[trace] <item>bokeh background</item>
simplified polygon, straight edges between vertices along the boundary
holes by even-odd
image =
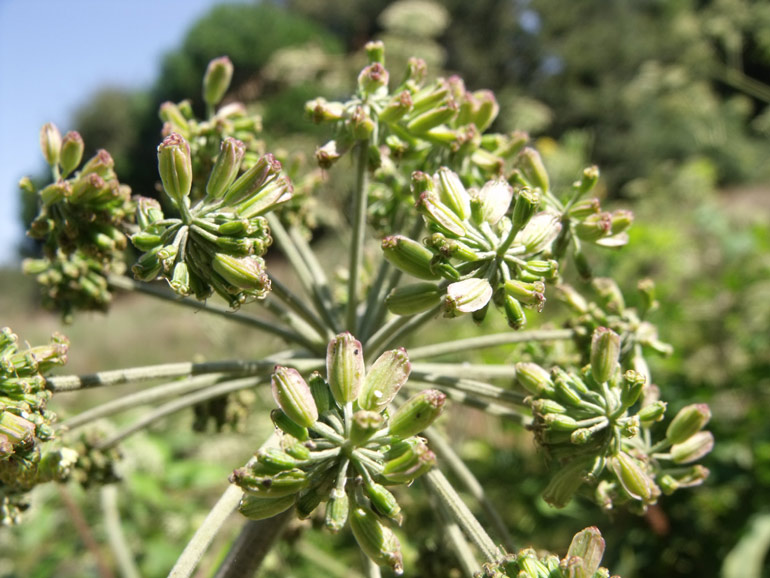
[[[545,482],[543,461],[526,438],[500,424],[469,424],[459,448],[499,505],[519,542],[561,549],[576,530],[597,523],[608,540],[607,567],[624,577],[677,576],[764,578],[770,577],[770,271],[770,3],[750,0],[483,0],[469,1],[306,0],[221,2],[213,0],[111,1],[0,0],[0,322],[35,344],[61,326],[58,316],[39,310],[33,281],[18,274],[19,259],[37,250],[22,234],[35,209],[16,189],[19,177],[46,178],[37,133],[45,121],[82,134],[88,151],[106,147],[115,159],[118,176],[136,192],[150,196],[156,189],[155,147],[160,139],[159,103],[189,98],[199,107],[201,75],[210,59],[227,53],[236,65],[232,94],[258,106],[267,140],[310,152],[325,138],[301,116],[306,99],[346,94],[362,61],[361,48],[368,39],[385,39],[391,75],[412,55],[426,59],[433,75],[461,74],[470,89],[492,88],[502,106],[497,131],[526,130],[532,135],[557,185],[567,186],[587,163],[599,164],[606,202],[631,209],[637,214],[629,246],[616,254],[597,256],[597,274],[611,272],[626,290],[648,275],[656,280],[661,308],[656,318],[662,338],[676,347],[672,357],[656,361],[652,371],[673,412],[696,399],[711,404],[717,446],[706,462],[712,473],[706,486],[665,499],[644,518],[619,513],[609,517],[582,503],[554,512],[537,497]],[[213,439],[190,431],[191,416],[180,416],[170,427],[138,436],[126,446],[128,474],[120,509],[142,576],[163,576],[221,488],[229,469],[243,461],[242,433]],[[81,372],[166,361],[247,356],[271,345],[214,320],[130,296],[117,300],[109,317],[82,314],[65,330],[73,342],[69,371]],[[70,488],[42,491],[25,526],[0,530],[0,577],[105,575],[99,505],[88,492]],[[353,576],[358,560],[344,550],[346,538],[305,531],[284,542],[268,563],[265,576],[317,576],[318,563],[329,576]],[[418,508],[406,528],[415,531],[413,575],[453,575]],[[284,565],[289,552],[299,553],[302,564]],[[259,441],[259,424],[246,430]],[[89,531],[97,546],[84,546]]]

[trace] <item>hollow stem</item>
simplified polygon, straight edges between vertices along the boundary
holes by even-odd
[[[346,313],[346,328],[352,332],[356,332],[359,275],[362,265],[365,236],[367,201],[367,176],[368,154],[368,140],[363,140],[358,142],[358,155],[356,161],[356,180],[353,195],[353,217],[348,280],[348,299]]]
[[[237,578],[254,576],[265,558],[295,515],[293,509],[288,510],[270,518],[259,520],[250,520],[243,527],[238,537],[229,550],[213,578]]]
[[[116,484],[111,484],[101,487],[101,504],[108,541],[116,560],[122,578],[140,578],[141,574],[135,563],[134,557],[128,545],[122,528],[118,506],[118,493]]]
[[[540,330],[513,332],[512,331],[444,342],[411,349],[408,354],[411,360],[440,356],[454,353],[486,348],[515,343],[538,341],[565,340],[572,339],[575,331],[569,329],[557,329],[555,330]]]

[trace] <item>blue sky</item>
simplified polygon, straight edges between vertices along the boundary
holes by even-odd
[[[106,85],[137,89],[149,87],[157,76],[162,56],[180,44],[188,28],[220,0],[0,0],[0,265],[14,264],[16,243],[23,233],[18,219],[17,184],[21,177],[38,172],[44,167],[39,145],[39,129],[45,122],[54,122],[63,133],[71,129],[71,115],[97,89]]]

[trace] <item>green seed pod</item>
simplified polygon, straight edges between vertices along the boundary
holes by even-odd
[[[667,406],[666,402],[656,401],[641,408],[637,415],[641,422],[648,424],[661,420],[665,414]]]
[[[616,455],[609,458],[608,465],[626,492],[634,499],[647,503],[654,502],[657,488],[654,482],[637,460],[625,452],[621,451]]]
[[[344,105],[339,102],[329,102],[325,99],[320,97],[314,100],[309,101],[305,105],[305,111],[307,115],[314,123],[319,124],[323,122],[331,122],[341,120],[345,113]]]
[[[349,333],[345,332],[338,335],[328,343],[326,361],[328,384],[333,396],[338,403],[343,404],[354,401],[357,397],[365,376],[365,368],[361,343]]]
[[[367,373],[358,397],[359,406],[363,409],[371,411],[382,412],[391,402],[408,378],[411,369],[406,350],[402,348],[383,353],[374,363]]]
[[[242,488],[245,492],[262,497],[277,498],[295,494],[307,486],[309,481],[306,473],[298,468],[279,472],[273,475],[261,475],[255,474],[245,468],[240,468],[233,471],[229,480]]]
[[[162,270],[162,264],[159,258],[160,247],[156,247],[156,248],[140,256],[136,263],[131,267],[135,277],[139,280],[148,282],[156,279]]]
[[[168,282],[173,291],[182,296],[186,296],[190,294],[190,272],[187,263],[180,261],[175,264],[172,275],[172,279]]]
[[[419,198],[416,204],[417,209],[432,226],[437,230],[451,237],[463,237],[466,233],[466,229],[461,219],[448,207],[440,201],[437,193],[427,191],[420,194]]]
[[[407,123],[406,128],[410,133],[418,135],[423,135],[435,128],[452,120],[457,115],[457,105],[450,101],[445,105],[432,108],[420,114],[414,115]],[[415,103],[414,110],[418,109],[416,98],[413,103]]]
[[[311,393],[318,409],[319,415],[327,412],[334,403],[330,390],[329,385],[319,372],[315,371],[311,375],[308,381]]]
[[[420,243],[401,235],[387,236],[382,241],[383,255],[387,261],[399,269],[417,278],[427,280],[436,280],[440,278],[431,268],[431,264],[434,254]]]
[[[210,106],[214,106],[220,102],[229,88],[233,73],[233,64],[227,56],[223,56],[210,61],[205,72],[203,80],[203,97],[205,102]]]
[[[298,425],[309,428],[313,426],[318,418],[318,411],[309,387],[305,381],[296,369],[279,366],[276,367],[271,380],[273,396],[276,402],[288,417]]]
[[[466,220],[470,215],[470,197],[466,189],[462,183],[458,175],[446,167],[441,167],[436,174],[435,178],[437,184],[436,188],[441,202],[451,209],[460,220]]]
[[[589,527],[576,534],[573,538],[567,553],[567,559],[576,558],[580,559],[580,569],[573,575],[577,577],[593,578],[599,568],[605,549],[605,542],[598,528],[594,527]]]
[[[333,477],[325,477],[322,482],[300,492],[296,500],[296,511],[299,518],[304,519],[309,518],[318,506],[329,498],[329,493],[333,487]]]
[[[434,307],[440,303],[441,297],[438,287],[431,283],[418,283],[395,288],[386,298],[385,303],[390,311],[398,315],[412,315],[426,311]]]
[[[454,317],[462,313],[469,313],[480,309],[486,305],[492,297],[493,289],[487,280],[482,278],[472,278],[453,283],[448,286],[444,302],[444,315],[447,317]]]
[[[189,143],[178,133],[173,133],[162,141],[158,148],[158,159],[159,171],[165,192],[177,206],[182,206],[190,193],[193,176]]]
[[[300,461],[304,461],[309,460],[312,456],[310,450],[302,443],[295,442],[294,440],[288,440],[284,437],[284,451],[292,457]]]
[[[629,370],[624,373],[621,388],[620,400],[622,405],[627,408],[633,405],[640,397],[646,383],[646,379],[645,376],[633,370]]]
[[[585,459],[576,459],[562,466],[555,470],[554,474],[543,493],[543,498],[547,503],[556,508],[563,508],[569,503],[574,495],[585,480],[585,476],[590,466],[590,461]]]
[[[515,298],[509,295],[504,295],[504,312],[509,326],[514,329],[520,329],[526,325],[526,316],[521,303]]]
[[[685,441],[698,432],[707,424],[711,417],[710,408],[705,404],[692,404],[681,409],[672,421],[667,430],[666,435],[667,440],[672,444],[678,444]]]
[[[159,112],[160,119],[169,125],[173,131],[189,137],[190,133],[189,123],[184,113],[178,105],[170,101],[166,101],[160,105]]]
[[[605,212],[590,215],[575,225],[574,230],[578,238],[590,242],[599,240],[611,234],[612,226],[612,218],[610,214]]]
[[[237,214],[241,217],[248,219],[261,215],[273,209],[279,205],[287,202],[292,198],[294,190],[291,182],[289,178],[285,176],[279,176],[269,182],[251,197],[242,201],[235,207]]]
[[[522,188],[518,193],[515,200],[512,217],[512,223],[515,230],[520,231],[528,224],[537,211],[540,205],[540,196],[537,191],[529,188]]]
[[[546,212],[542,212],[533,216],[521,232],[517,235],[516,244],[524,246],[527,254],[534,256],[549,248],[560,232],[562,228],[559,215]]]
[[[356,446],[364,445],[374,434],[382,428],[385,423],[385,419],[381,413],[373,411],[359,410],[353,414],[349,439],[352,444]]]
[[[329,501],[327,502],[325,514],[325,526],[333,533],[337,533],[344,527],[347,522],[349,514],[349,498],[345,491],[339,492],[335,489],[331,493]]]
[[[516,578],[525,576],[528,578],[549,578],[549,573],[545,565],[539,560],[535,551],[529,547],[520,551],[517,557],[517,561],[521,571]]]
[[[598,167],[594,165],[584,169],[582,174],[581,179],[577,185],[581,196],[591,191],[597,183],[600,175]]]
[[[616,210],[611,213],[611,234],[614,235],[624,232],[630,227],[635,217],[631,211],[620,209],[622,210]]]
[[[291,419],[280,409],[273,409],[270,415],[271,419],[276,427],[285,433],[301,441],[305,441],[310,438],[307,428],[300,426]]]
[[[394,495],[388,489],[381,485],[376,483],[365,484],[365,491],[371,502],[376,512],[400,523],[402,516],[400,515],[401,509]]]
[[[535,309],[541,312],[546,300],[544,295],[545,287],[544,282],[538,281],[529,283],[515,279],[509,279],[504,284],[504,289],[507,295],[513,297],[522,304]]]
[[[273,474],[292,469],[298,466],[297,460],[282,450],[275,448],[269,448],[265,449],[260,449],[256,454],[257,462],[263,467],[264,471]]]
[[[590,357],[592,376],[599,383],[604,383],[608,381],[612,378],[619,367],[619,360],[621,341],[619,335],[607,328],[603,327],[599,327],[593,332]]]
[[[40,198],[43,205],[47,207],[59,202],[71,195],[71,187],[69,183],[65,181],[63,182],[58,182],[50,184],[40,191]]]
[[[390,566],[396,574],[400,575],[403,571],[403,564],[399,541],[391,529],[380,522],[375,513],[365,507],[356,506],[350,514],[350,524],[355,538],[362,550],[372,561],[381,566]]]
[[[228,189],[233,183],[238,175],[240,168],[246,149],[244,143],[232,137],[227,137],[221,144],[220,151],[216,161],[211,171],[206,188],[207,197],[210,199],[218,199],[223,197]]]
[[[380,113],[378,117],[380,122],[389,123],[393,123],[399,120],[412,109],[412,100],[411,95],[408,91],[404,90],[396,96],[394,96]],[[392,147],[392,143],[388,145]]]
[[[674,463],[679,464],[684,464],[696,461],[708,454],[713,449],[714,443],[714,438],[712,433],[708,431],[699,431],[680,443],[674,444],[670,450],[670,454]]]
[[[269,290],[270,282],[266,272],[263,259],[255,256],[234,257],[223,253],[217,253],[211,261],[212,269],[217,273],[228,283],[239,289],[260,292]]]
[[[31,441],[35,431],[35,425],[30,421],[0,408],[0,436],[4,437],[14,448],[28,441]]]
[[[518,160],[518,166],[524,176],[533,188],[539,188],[544,192],[548,192],[550,189],[548,174],[542,161],[540,154],[534,149],[526,147],[519,153]]]
[[[385,455],[385,462],[382,476],[388,483],[399,484],[408,483],[430,470],[436,464],[436,456],[422,439],[413,437],[403,441],[394,443]]]
[[[575,419],[565,414],[551,413],[553,414],[547,414],[543,416],[543,420],[547,428],[557,431],[571,432],[577,429],[579,425]]]
[[[141,231],[131,236],[131,241],[134,246],[141,251],[146,252],[160,246],[162,242],[162,236],[144,231]]]
[[[389,433],[394,436],[405,438],[413,436],[421,432],[431,425],[442,413],[446,397],[442,392],[434,389],[429,389],[416,394],[399,407],[397,411],[391,416],[389,423]]]
[[[52,123],[47,123],[41,128],[40,135],[40,144],[43,155],[49,165],[53,167],[59,163],[62,143],[62,138],[58,128]]]
[[[84,143],[80,134],[76,131],[70,131],[63,137],[61,146],[60,155],[61,177],[65,178],[78,167],[81,162],[84,150]]]
[[[288,509],[295,503],[296,495],[292,494],[277,498],[266,498],[250,494],[244,494],[239,504],[238,509],[241,514],[252,520],[258,520],[270,518]]]
[[[243,201],[251,198],[272,178],[279,174],[282,168],[281,163],[271,154],[266,154],[259,158],[257,162],[239,177],[227,190],[223,198],[225,206],[235,206]]]
[[[503,179],[495,179],[484,184],[481,189],[471,194],[471,210],[473,214],[473,220],[477,223],[486,222],[494,226],[504,217],[510,207],[513,197],[513,188]]]

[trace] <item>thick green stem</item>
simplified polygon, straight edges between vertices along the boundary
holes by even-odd
[[[467,536],[480,550],[487,562],[495,562],[501,555],[500,550],[484,529],[440,470],[435,467],[421,478],[425,483],[430,491],[446,506],[453,519],[457,522]]]
[[[473,350],[499,346],[508,344],[537,341],[566,340],[574,338],[574,331],[570,329],[557,329],[555,330],[540,330],[513,332],[512,331],[444,342],[411,349],[408,354],[411,360],[426,358]]]
[[[365,240],[366,215],[367,209],[367,177],[368,155],[368,140],[363,140],[358,142],[358,150],[355,189],[353,193],[353,213],[352,234],[348,278],[348,299],[346,313],[346,327],[350,332],[355,332],[357,328],[358,288],[363,257],[363,252]]]
[[[129,547],[122,529],[117,499],[117,487],[114,483],[101,487],[101,503],[105,527],[109,544],[117,562],[122,578],[140,578],[141,574],[135,563],[134,557]]]

